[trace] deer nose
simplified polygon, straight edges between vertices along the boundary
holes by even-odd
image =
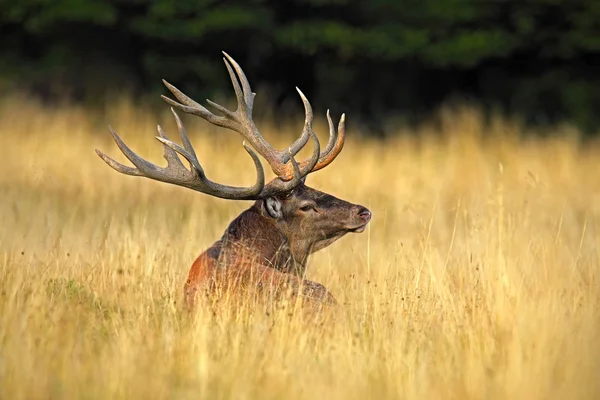
[[[368,209],[364,207],[360,207],[358,211],[358,216],[365,221],[365,223],[370,221],[372,214]]]

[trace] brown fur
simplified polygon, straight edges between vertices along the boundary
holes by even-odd
[[[306,186],[302,183],[291,191],[271,199],[259,200],[233,220],[222,237],[197,258],[190,269],[184,292],[187,306],[193,309],[199,289],[203,289],[209,295],[224,291],[239,290],[262,293],[266,290],[278,298],[288,294],[302,297],[305,302],[321,304],[336,304],[336,300],[322,284],[303,279],[309,255],[329,245],[349,232],[362,231],[370,219],[371,214],[365,207],[352,204]],[[268,204],[278,204],[281,215],[273,216],[268,209]]]

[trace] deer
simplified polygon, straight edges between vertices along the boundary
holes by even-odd
[[[162,143],[167,166],[160,167],[142,158],[130,149],[110,125],[109,130],[117,146],[134,167],[123,165],[96,149],[97,155],[113,169],[122,174],[143,177],[183,187],[222,199],[254,201],[252,205],[231,222],[220,239],[196,258],[189,271],[184,287],[185,307],[194,310],[200,292],[208,297],[227,292],[261,293],[266,291],[278,298],[293,295],[310,305],[333,306],[338,304],[334,296],[321,284],[304,278],[310,255],[330,245],[348,233],[359,233],[364,231],[373,214],[366,207],[345,201],[305,185],[307,175],[330,165],[342,150],[345,140],[345,114],[342,114],[336,131],[328,109],[326,114],[329,127],[329,140],[323,151],[312,127],[313,111],[310,103],[300,89],[296,88],[304,105],[305,115],[304,127],[299,138],[285,150],[276,150],[265,140],[253,121],[252,115],[255,96],[243,70],[233,58],[223,51],[223,59],[231,80],[237,101],[237,109],[232,111],[210,100],[206,102],[222,114],[215,114],[183,93],[164,79],[163,83],[177,100],[161,95],[162,99],[170,105],[183,145],[171,141],[159,124],[156,139]],[[250,187],[229,186],[212,181],[206,176],[179,116],[175,110],[200,117],[213,125],[239,133],[244,139],[242,145],[253,161],[256,172],[256,182]],[[295,157],[310,140],[313,146],[311,157],[298,162]],[[265,184],[265,173],[257,153],[266,160],[276,177]],[[179,155],[188,162],[189,168],[185,167]]]

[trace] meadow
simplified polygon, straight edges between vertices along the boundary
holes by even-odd
[[[214,311],[201,308],[192,316],[182,310],[183,284],[192,261],[221,235],[229,222],[251,203],[220,200],[190,190],[113,172],[94,153],[95,147],[124,163],[106,128],[109,123],[136,152],[163,166],[162,147],[155,139],[157,122],[176,140],[176,126],[166,106],[158,112],[124,99],[95,112],[66,104],[47,108],[23,97],[0,103],[0,399],[352,399],[375,398],[414,399],[588,399],[600,398],[600,230],[600,143],[581,140],[576,129],[565,125],[535,135],[517,121],[497,116],[486,118],[474,107],[445,108],[434,119],[415,128],[399,128],[383,142],[363,137],[349,114],[346,146],[332,166],[310,175],[306,184],[369,208],[375,216],[363,234],[349,235],[312,257],[307,278],[323,283],[341,303],[333,319],[315,324],[288,310],[266,313],[260,305]],[[208,177],[222,183],[245,185],[254,182],[254,170],[237,133],[213,128],[193,115],[183,118]],[[268,119],[257,122],[266,138],[279,148],[285,148],[301,132],[301,119],[278,126]],[[326,127],[322,117],[314,128],[325,143]],[[314,110],[321,118],[326,110]]]

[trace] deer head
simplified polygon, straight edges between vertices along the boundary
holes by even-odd
[[[371,217],[371,212],[363,206],[353,204],[309,187],[301,181],[296,187],[287,193],[277,194],[260,201],[256,205],[266,217],[272,219],[276,226],[288,239],[292,253],[297,262],[303,264],[307,256],[329,245],[350,232],[363,232]]]

